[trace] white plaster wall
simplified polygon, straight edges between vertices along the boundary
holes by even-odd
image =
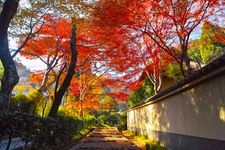
[[[147,135],[151,138],[157,139],[156,135],[151,131],[159,131],[171,133],[201,137],[220,140],[225,140],[225,75],[221,75],[221,76],[214,79],[208,80],[189,89],[185,91],[181,92],[157,102],[149,105],[128,111],[128,129],[132,130],[136,129],[138,133]]]

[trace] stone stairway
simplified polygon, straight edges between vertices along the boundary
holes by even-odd
[[[117,128],[111,127],[103,127],[101,128],[95,128],[93,132],[91,132],[88,136],[81,140],[78,144],[74,146],[71,150],[139,150],[136,145],[129,141],[118,132]]]

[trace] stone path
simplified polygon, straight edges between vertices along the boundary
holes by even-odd
[[[109,127],[111,128],[104,127],[102,128],[97,128],[86,137],[80,141],[77,145],[76,145],[70,150],[139,150],[136,145],[132,143],[129,141],[118,132],[117,128]]]

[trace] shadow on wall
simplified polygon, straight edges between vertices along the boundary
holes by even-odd
[[[208,82],[203,83],[183,93],[186,97],[184,108],[184,113],[186,121],[187,130],[187,134],[190,135],[202,137],[207,138],[225,140],[225,119],[224,115],[225,105],[225,79],[222,75]]]
[[[143,107],[132,111],[134,117],[130,118],[133,121],[130,121],[131,128],[133,128],[134,129],[136,134],[141,134],[151,138],[152,134],[153,133],[149,134],[149,131],[162,131],[167,132],[168,128],[170,128],[170,123],[167,119],[167,108],[165,104],[165,103],[160,102],[160,103],[149,105],[147,107]]]
[[[170,149],[210,149],[214,148],[219,149],[225,149],[225,79],[223,75],[222,76],[218,76],[210,80],[199,83],[181,92],[177,93],[159,101],[154,102],[146,106],[137,108],[132,110],[128,113],[129,118],[128,127],[129,128],[139,134],[144,135],[151,139],[159,140]]]

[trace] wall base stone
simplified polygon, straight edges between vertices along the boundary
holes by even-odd
[[[147,134],[143,134],[143,129],[134,128],[130,128],[130,130],[134,132],[138,136],[140,132],[141,134],[139,135],[152,136],[150,137],[156,139],[159,141],[165,146],[167,147],[167,150],[225,150],[225,141],[221,140],[210,139],[206,138],[191,136],[183,135],[179,134],[171,133],[156,131],[151,131],[150,130],[151,134],[148,134],[146,130],[145,130]]]

